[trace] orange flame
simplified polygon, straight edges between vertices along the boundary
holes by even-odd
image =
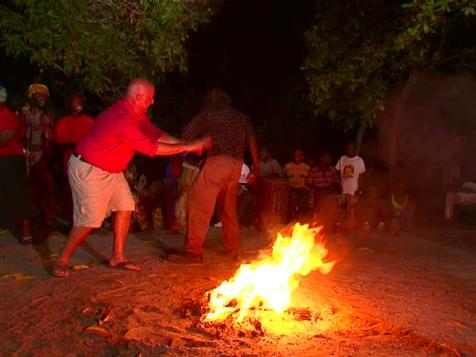
[[[278,313],[285,311],[291,304],[291,294],[299,285],[299,276],[307,276],[311,271],[318,270],[323,274],[328,274],[333,268],[335,262],[323,262],[328,252],[320,238],[317,242],[315,238],[321,228],[309,228],[308,224],[302,225],[298,223],[293,227],[292,237],[283,237],[279,232],[273,247],[272,256],[264,258],[249,264],[242,264],[234,276],[210,292],[209,312],[205,317],[205,321],[221,321],[232,315],[238,323],[252,314],[252,310],[258,308],[270,309]]]

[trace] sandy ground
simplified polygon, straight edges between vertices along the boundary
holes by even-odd
[[[228,261],[221,253],[220,231],[212,227],[203,265],[183,266],[163,260],[164,252],[181,246],[183,236],[154,232],[131,234],[127,249],[129,257],[142,264],[142,272],[127,272],[108,268],[101,263],[110,254],[111,234],[100,232],[89,238],[87,242],[74,256],[72,263],[76,268],[68,279],[60,280],[49,277],[47,271],[65,239],[62,235],[53,236],[45,243],[33,246],[22,246],[7,232],[0,233],[0,355],[8,356],[288,356],[476,356],[476,239],[474,231],[453,229],[426,230],[391,238],[379,233],[328,237],[331,252],[338,260],[334,270],[326,277],[315,271],[304,278],[294,297],[294,307],[307,307],[312,312],[313,320],[301,320],[295,314],[287,313],[277,316],[263,311],[262,325],[250,330],[232,326],[230,322],[207,326],[199,321],[205,306],[205,293],[233,275],[239,264]],[[250,230],[242,230],[247,259],[257,256],[260,250],[270,246],[269,236]]]

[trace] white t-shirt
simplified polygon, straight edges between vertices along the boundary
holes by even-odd
[[[239,184],[247,184],[248,182],[248,178],[250,174],[250,170],[249,166],[244,163],[243,163],[241,172],[239,180]]]
[[[341,178],[341,182],[342,192],[345,194],[349,194],[353,195],[358,189],[358,176],[366,171],[364,162],[362,158],[357,155],[351,158],[346,155],[341,157],[336,165],[336,169],[340,172]]]

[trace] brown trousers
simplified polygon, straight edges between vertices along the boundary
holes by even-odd
[[[210,221],[212,217],[217,199],[220,204],[220,218],[222,223],[224,248],[226,252],[230,252],[235,251],[241,248],[239,233],[239,227],[236,209],[236,197],[239,178],[241,173],[242,161],[223,155],[219,155],[209,157],[193,185],[188,206],[188,229],[185,247],[186,253],[194,255],[202,255],[202,248],[209,230]]]

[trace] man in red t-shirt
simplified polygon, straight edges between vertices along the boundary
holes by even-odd
[[[86,238],[93,229],[100,227],[108,212],[113,212],[113,226],[114,244],[109,266],[129,270],[140,270],[139,266],[127,260],[124,254],[124,248],[127,238],[131,216],[134,209],[134,203],[131,191],[123,174],[133,156],[138,152],[151,156],[161,156],[174,155],[186,152],[200,153],[212,145],[209,137],[186,143],[170,136],[152,124],[147,115],[147,110],[154,102],[155,89],[151,83],[139,78],[130,83],[125,97],[114,104],[98,116],[92,128],[78,144],[69,162],[68,174],[73,196],[73,213],[74,223],[66,245],[59,256],[52,272],[53,276],[61,278],[69,275],[68,265],[69,259],[75,250]]]
[[[26,167],[21,140],[21,123],[17,116],[9,110],[5,103],[7,96],[6,88],[0,86],[0,190],[2,201],[0,208],[0,226],[11,227],[20,223],[22,232],[21,243],[32,243],[30,219],[34,216],[35,212],[29,192],[26,171]]]
[[[72,224],[73,220],[73,207],[71,189],[68,180],[68,162],[73,152],[74,148],[79,142],[89,131],[92,127],[94,123],[94,119],[90,116],[84,113],[84,102],[81,96],[72,94],[69,105],[70,109],[70,114],[63,117],[56,123],[54,130],[54,138],[60,151],[63,153],[63,171],[61,186],[62,206],[64,214],[69,223]]]
[[[55,141],[60,144],[69,144],[74,146],[79,143],[82,138],[90,131],[94,123],[94,119],[90,116],[84,113],[84,102],[81,96],[77,95],[72,95],[70,101],[70,114],[59,119],[55,126],[54,133]]]

